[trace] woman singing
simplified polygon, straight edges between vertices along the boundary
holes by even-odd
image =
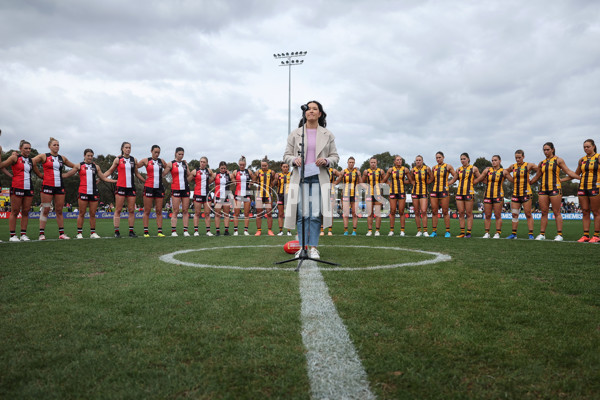
[[[333,134],[326,127],[326,114],[321,104],[316,101],[310,101],[305,112],[306,123],[303,118],[300,122],[299,127],[288,136],[286,149],[283,158],[285,163],[294,166],[291,179],[288,201],[286,205],[284,226],[288,229],[293,229],[296,223],[301,247],[310,246],[309,256],[316,259],[320,258],[318,246],[321,222],[320,214],[323,213],[323,225],[325,229],[332,225],[332,213],[329,193],[331,185],[327,168],[335,166],[339,159]],[[300,189],[300,168],[302,164],[302,158],[298,155],[303,153],[305,165],[304,183]],[[305,131],[304,148],[300,147],[303,141],[302,133]],[[300,191],[302,195],[302,201],[299,201]],[[303,225],[306,225],[306,235],[303,229]],[[300,255],[301,249],[296,255]]]

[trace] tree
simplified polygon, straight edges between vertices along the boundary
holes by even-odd
[[[385,153],[376,154],[371,157],[362,164],[360,169],[363,170],[368,169],[370,165],[370,159],[373,158],[377,159],[378,163],[378,167],[384,170],[384,171],[388,169],[394,165],[395,155],[392,155],[388,152],[383,152]]]

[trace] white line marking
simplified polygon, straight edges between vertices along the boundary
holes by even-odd
[[[282,245],[257,245],[255,246],[232,246],[214,247],[191,249],[177,251],[160,256],[159,259],[164,262],[179,265],[201,268],[229,269],[240,270],[258,270],[281,271],[294,271],[296,268],[284,268],[276,266],[270,267],[261,267],[219,266],[178,260],[176,256],[180,254],[184,254],[192,252],[217,250],[232,249],[238,249],[262,247],[282,247]],[[324,267],[323,270],[328,271],[357,271],[366,270],[389,269],[411,266],[420,266],[450,261],[451,257],[442,253],[395,247],[356,246],[343,246],[320,246],[323,247],[346,247],[354,249],[359,248],[380,249],[385,250],[411,252],[430,255],[434,256],[434,258],[420,261],[415,261],[403,263],[376,266],[358,267],[354,268],[350,267]],[[294,256],[283,253],[282,260],[293,257]]]
[[[367,376],[343,322],[337,312],[333,301],[329,295],[327,286],[319,269],[314,261],[304,261],[300,270],[301,317],[303,326],[302,337],[306,352],[308,374],[311,388],[311,398],[316,399],[376,399],[370,390]]]

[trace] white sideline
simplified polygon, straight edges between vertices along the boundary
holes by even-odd
[[[345,326],[338,314],[319,269],[314,261],[304,261],[299,273],[300,281],[302,331],[303,342],[306,349],[307,366],[311,389],[311,398],[316,399],[372,399],[376,398],[370,390],[367,377],[357,353],[351,341]]]

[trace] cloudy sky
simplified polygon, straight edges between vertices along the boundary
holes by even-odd
[[[446,153],[446,161],[456,166],[460,152],[469,152],[472,159],[500,154],[507,165],[517,148],[523,148],[529,161],[543,160],[542,143],[552,141],[571,169],[582,154],[582,142],[589,137],[600,142],[600,4],[597,0],[515,1],[293,1],[258,0],[98,1],[60,0],[36,1],[0,0],[0,144],[6,149],[15,148],[22,137],[43,152],[50,136],[60,139],[62,153],[73,161],[81,161],[83,148],[92,147],[97,154],[118,154],[121,141],[130,141],[136,158],[149,156],[151,144],[161,145],[164,159],[171,160],[175,147],[184,146],[188,161],[206,155],[213,167],[221,160],[234,162],[243,154],[250,160],[265,157],[281,160],[288,131],[288,67],[279,67],[273,53],[308,51],[303,64],[292,68],[292,127],[301,117],[300,105],[314,98],[324,103],[329,128],[335,134],[342,165],[351,154],[361,163],[370,155],[387,151],[401,154],[411,162],[420,153],[428,164],[433,164],[435,151]]]

